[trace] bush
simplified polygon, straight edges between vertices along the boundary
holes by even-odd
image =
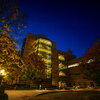
[[[0,100],[8,100],[8,95],[4,93],[2,95],[0,92]]]

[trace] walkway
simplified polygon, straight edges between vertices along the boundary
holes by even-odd
[[[67,91],[69,90],[7,90],[5,91],[8,95],[8,99],[11,100],[30,100],[34,97],[45,93],[52,92],[56,92]],[[82,90],[84,89],[81,89],[77,90],[71,90],[74,91],[89,91],[89,89],[86,89]],[[95,91],[100,91],[100,89],[99,89]],[[71,91],[70,90],[70,92],[71,92]]]

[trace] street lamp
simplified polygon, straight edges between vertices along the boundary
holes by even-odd
[[[5,74],[6,76],[5,70],[3,69],[1,70],[0,71],[0,75],[4,76]]]
[[[5,70],[3,69],[1,70],[0,71],[0,98],[3,98],[2,99],[3,100],[8,100],[8,96],[5,92],[5,88],[3,87],[1,83],[2,83],[3,76],[6,75]],[[1,100],[1,99],[0,99],[0,100]]]
[[[3,76],[7,75],[6,74],[4,69],[1,69],[0,72],[0,84],[1,84],[3,77]]]

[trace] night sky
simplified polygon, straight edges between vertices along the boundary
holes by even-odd
[[[27,28],[26,28],[24,33],[26,34],[29,32],[35,34],[42,34],[46,35],[49,39],[57,43],[57,49],[64,51],[66,51],[70,48],[77,57],[81,57],[86,51],[87,49],[91,47],[92,43],[94,42],[96,37],[100,36],[100,7],[98,2],[95,1],[97,0],[92,0],[95,2],[93,2],[86,0],[78,0],[80,1],[75,0],[71,1],[73,0],[20,0],[20,4],[23,11],[27,14],[27,19],[26,17],[27,25],[26,23]],[[24,34],[23,39],[25,36]]]

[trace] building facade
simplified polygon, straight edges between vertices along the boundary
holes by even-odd
[[[86,60],[84,60],[84,57],[80,57],[82,58],[77,58],[72,60],[68,62],[68,68],[70,80],[69,81],[67,84],[69,84],[67,85],[72,87],[73,86],[79,86],[83,88],[89,87],[93,87],[96,86],[95,82],[93,82],[93,81],[88,79],[85,75],[86,74],[83,74],[85,69],[83,68],[81,64],[84,62],[85,63],[90,63],[94,61],[92,59]]]
[[[60,50],[57,50],[56,47],[56,43],[50,40],[44,35],[37,35],[29,33],[26,36],[26,37],[23,44],[22,53],[22,57],[24,58],[28,56],[32,53],[33,53],[33,52],[42,57],[42,58],[45,63],[46,67],[46,78],[51,82],[49,83],[53,86],[61,87],[63,88],[67,86],[81,85],[81,86],[85,85],[84,86],[88,83],[88,85],[91,81],[88,80],[83,77],[80,71],[80,68],[78,66],[81,60],[75,60],[75,63],[72,59],[76,58],[75,57],[72,53],[68,51],[69,52],[64,52]],[[69,71],[69,72],[66,71],[70,70]]]

